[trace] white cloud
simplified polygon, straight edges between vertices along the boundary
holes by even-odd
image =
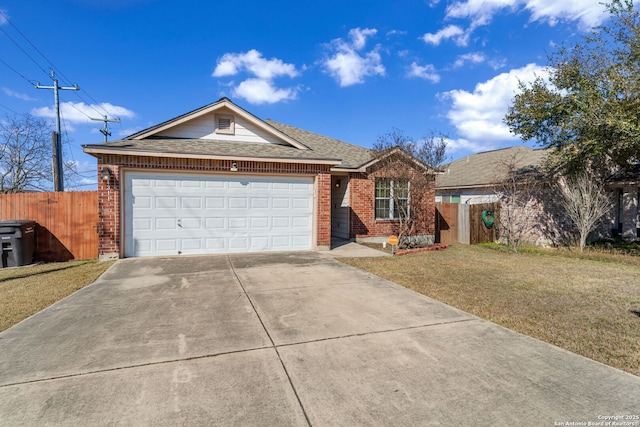
[[[332,40],[331,47],[335,52],[332,56],[324,61],[323,65],[329,74],[335,78],[341,87],[345,87],[364,82],[365,77],[377,75],[385,75],[386,71],[381,61],[381,57],[378,51],[379,47],[363,54],[359,53],[366,45],[367,38],[376,34],[378,30],[372,29],[364,29],[356,28],[349,31],[350,44],[341,39]]]
[[[440,80],[440,76],[437,72],[435,68],[432,64],[428,64],[424,66],[420,66],[415,62],[413,62],[407,75],[410,77],[416,77],[424,79],[432,82],[433,83],[438,83]]]
[[[252,104],[256,104],[274,103],[285,100],[295,99],[297,95],[298,90],[295,88],[280,89],[276,88],[272,81],[256,78],[252,78],[242,81],[233,91],[234,95],[245,99]]]
[[[352,45],[353,49],[358,50],[362,50],[365,46],[367,37],[373,36],[377,33],[377,29],[366,29],[354,28],[349,31],[349,36],[352,41]]]
[[[2,87],[2,91],[8,96],[27,101],[32,101],[36,99],[34,98],[33,98],[27,95],[27,94],[16,92],[8,88],[4,87]],[[2,15],[0,15],[0,20],[2,17]]]
[[[275,78],[282,77],[288,77],[293,78],[299,76],[299,72],[293,64],[285,63],[277,58],[265,59],[259,51],[253,49],[243,53],[227,53],[217,60],[217,64],[212,74],[216,78],[233,76],[243,73],[248,73],[251,77],[247,78],[236,85],[232,82],[222,84],[232,87],[232,93],[236,96],[244,99],[253,104],[275,103],[281,101],[295,99],[299,90],[297,87],[277,88],[274,82]]]
[[[288,64],[277,58],[273,58],[269,60],[265,59],[259,51],[253,49],[243,53],[226,53],[217,61],[217,65],[212,74],[213,77],[221,77],[232,76],[244,71],[248,72],[261,79],[269,80],[280,76],[297,77],[299,73],[293,64]]]
[[[604,13],[605,9],[603,3],[598,1],[572,0],[555,1],[557,0],[527,0],[525,8],[531,12],[531,21],[545,21],[553,26],[560,20],[578,21],[583,30],[590,29],[601,24],[607,19],[608,15]]]
[[[474,30],[479,27],[489,25],[495,15],[501,12],[516,13],[527,11],[530,16],[530,22],[544,22],[551,26],[553,26],[562,21],[576,22],[581,30],[588,30],[603,23],[609,15],[605,11],[605,6],[597,0],[461,0],[457,0],[448,5],[446,11],[446,18],[466,19],[471,20],[466,30],[458,25],[449,25],[434,33],[427,33],[422,36],[423,42],[437,46],[447,40],[453,40],[457,46],[467,46]]]
[[[470,141],[463,138],[457,139],[447,139],[447,152],[453,153],[462,151],[467,152],[481,152],[495,149],[498,147],[496,143],[490,142]]]
[[[604,22],[608,15],[604,11],[604,6],[596,0],[471,0],[453,2],[447,8],[447,18],[468,18],[472,20],[472,27],[490,24],[495,14],[506,9],[512,12],[525,9],[531,13],[530,22],[540,21],[546,22],[550,25],[555,25],[559,20],[577,21],[583,29],[591,28]]]
[[[450,25],[434,33],[427,33],[422,36],[422,39],[425,43],[435,45],[435,46],[440,45],[442,41],[446,40],[453,39],[457,46],[466,46],[468,43],[470,32],[464,30],[460,27],[456,25]]]
[[[481,53],[469,53],[458,56],[454,64],[454,68],[458,68],[463,66],[464,64],[469,62],[476,64],[482,63],[486,61],[485,55]]]
[[[0,25],[3,25],[7,23],[8,21],[8,14],[6,10],[4,9],[0,9]]]
[[[532,63],[522,68],[510,70],[509,72],[500,74],[485,82],[478,83],[472,92],[461,90],[453,90],[444,93],[440,96],[451,101],[451,107],[447,114],[448,119],[462,137],[467,144],[475,144],[481,146],[494,146],[498,142],[514,140],[515,136],[508,129],[503,120],[518,90],[519,82],[532,82],[537,76],[542,77],[547,76],[546,68]]]
[[[93,121],[89,118],[102,118],[105,112],[109,113],[109,118],[133,118],[137,116],[134,112],[123,107],[113,105],[109,103],[104,103],[88,105],[83,102],[76,103],[72,102],[64,102],[60,104],[61,116],[67,124],[72,123],[84,123]],[[38,117],[55,118],[56,114],[54,107],[43,107],[32,109],[31,114]],[[67,130],[73,130],[73,127],[67,126]]]

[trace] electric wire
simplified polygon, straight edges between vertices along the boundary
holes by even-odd
[[[54,71],[62,77],[62,82],[70,86],[73,86],[70,79],[57,67],[52,62],[12,21],[1,9],[0,14],[4,17],[5,21],[10,24],[13,29],[50,65],[52,71]],[[78,91],[74,91],[76,96],[88,107],[101,116],[105,115],[109,117],[115,117],[114,115],[109,113],[104,107],[102,103],[100,103],[94,98],[83,88],[83,93],[87,95],[92,102],[87,101]],[[30,55],[5,31],[0,26],[0,31],[10,40],[39,68],[49,77],[51,77],[43,67]],[[2,61],[4,64],[15,72],[28,82],[33,85],[33,81],[29,80],[4,61]],[[76,110],[81,111],[70,103]],[[85,112],[81,113],[90,118]],[[96,107],[100,108],[102,112],[98,111]]]
[[[0,62],[16,74],[27,82],[32,85],[34,85],[34,81],[27,78],[6,62],[4,60],[0,59]]]
[[[0,31],[21,51],[46,75],[49,76],[49,73],[28,53],[0,26]]]

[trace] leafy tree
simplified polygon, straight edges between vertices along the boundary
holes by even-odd
[[[610,25],[599,27],[572,48],[563,47],[549,57],[548,80],[539,75],[531,84],[520,83],[520,89],[504,120],[512,132],[521,136],[525,141],[534,140],[544,147],[553,148],[552,157],[556,165],[571,173],[582,171],[588,168],[606,170],[629,168],[640,161],[640,11],[634,10],[632,0],[615,0],[606,6],[611,15]]]

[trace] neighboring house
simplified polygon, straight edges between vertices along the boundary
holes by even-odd
[[[506,148],[473,154],[457,160],[443,167],[443,172],[436,177],[436,202],[470,204],[491,203],[499,200],[497,189],[498,184],[505,181],[508,177],[511,170],[526,170],[537,167],[543,164],[545,157],[545,150],[533,149],[521,146]]]
[[[262,120],[241,108],[225,97],[216,102],[136,133],[122,140],[98,144],[83,145],[83,151],[98,158],[98,170],[100,258],[161,255],[329,249],[332,237],[355,240],[375,239],[392,234],[394,229],[394,203],[385,169],[368,149],[269,120]],[[419,233],[433,238],[435,183],[433,171],[424,168],[430,180],[430,198],[424,209],[428,217]],[[402,166],[416,169],[416,161],[412,158]]]
[[[534,149],[523,146],[516,146],[508,148],[473,154],[455,161],[444,167],[444,172],[436,177],[436,202],[475,204],[501,201],[503,206],[509,197],[509,181],[512,177],[529,179],[544,162],[546,157],[544,149]],[[552,185],[542,182],[537,182],[536,192],[525,204],[514,211],[514,215],[531,224],[527,233],[527,240],[543,244],[565,244],[571,233],[572,226],[560,203],[560,196]],[[614,204],[610,213],[603,218],[602,225],[593,235],[604,237],[621,235],[630,239],[637,239],[640,216],[638,204],[638,192],[640,185],[640,169],[624,174],[611,177],[608,181],[608,186],[613,194]]]

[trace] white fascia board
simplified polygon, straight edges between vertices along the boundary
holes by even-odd
[[[157,134],[171,128],[207,114],[223,109],[231,110],[235,114],[250,122],[264,131],[273,135],[298,149],[305,150],[309,150],[309,148],[264,122],[264,121],[249,113],[227,100],[224,100],[209,106],[193,112],[167,122],[163,125],[152,128],[146,132],[137,134],[132,139],[137,140],[141,140]]]
[[[179,153],[131,150],[105,149],[89,147],[85,147],[83,152],[93,155],[98,154],[115,155],[151,157],[174,158],[187,158],[200,159],[223,160],[248,161],[265,162],[303,164],[312,164],[335,165],[340,164],[341,160],[335,159],[308,159],[288,158],[266,157],[240,156],[228,155],[213,155],[201,154]]]

